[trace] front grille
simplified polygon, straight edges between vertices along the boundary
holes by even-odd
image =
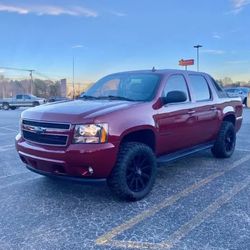
[[[66,146],[68,137],[69,136],[70,124],[53,123],[45,122],[32,121],[28,120],[23,120],[22,123],[22,134],[24,139],[31,142],[48,145],[62,146]]]
[[[30,132],[23,130],[23,135],[24,139],[35,142],[43,144],[54,145],[66,145],[67,141],[67,136],[52,135],[42,134],[38,134],[31,132]]]
[[[34,126],[39,127],[48,128],[61,129],[66,130],[70,129],[70,125],[68,124],[55,123],[41,122],[27,120],[23,120],[23,124],[26,125]]]

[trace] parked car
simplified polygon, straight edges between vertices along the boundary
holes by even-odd
[[[45,103],[46,101],[47,100],[43,98],[39,98],[33,95],[27,94],[19,94],[12,98],[8,98],[0,99],[0,104],[4,110],[12,109],[13,110],[19,107],[32,107],[40,105]]]
[[[240,97],[242,101],[243,104],[246,105],[247,105],[247,99],[248,95],[250,92],[250,88],[244,87],[236,87],[234,88],[225,88],[225,91],[228,93],[229,97]]]
[[[48,102],[54,102],[65,101],[70,100],[68,98],[64,97],[56,96],[52,96],[54,97],[50,97],[48,100]]]
[[[236,139],[236,133],[241,128],[243,107],[240,98],[229,98],[222,88],[206,73],[176,70],[149,70],[145,71],[136,71],[113,74],[102,78],[87,91],[81,99],[72,101],[45,105],[23,111],[21,117],[21,131],[16,137],[16,148],[21,159],[28,169],[43,175],[92,182],[106,181],[113,193],[121,199],[130,200],[139,200],[148,194],[152,188],[156,177],[157,165],[164,165],[168,162],[184,157],[201,150],[211,149],[214,156],[220,158],[228,158],[234,153]]]

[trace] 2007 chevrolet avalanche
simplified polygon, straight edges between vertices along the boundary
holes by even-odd
[[[242,104],[239,98],[230,98],[208,74],[197,72],[174,70],[146,70],[112,74],[101,79],[88,90],[80,100],[62,102],[29,109],[23,112],[21,116],[21,131],[16,137],[16,149],[27,168],[40,174],[60,177],[80,179],[87,181],[97,181],[106,180],[113,193],[122,199],[131,200],[139,200],[149,193],[153,186],[156,176],[157,166],[198,151],[210,148],[215,157],[225,158],[233,155],[236,139],[236,132],[240,129],[242,122]]]

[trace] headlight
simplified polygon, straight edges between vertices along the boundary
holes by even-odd
[[[108,136],[108,124],[87,124],[85,125],[76,125],[75,128],[74,134],[73,143],[103,143],[107,142]]]

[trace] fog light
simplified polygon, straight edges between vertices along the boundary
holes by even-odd
[[[88,167],[88,171],[91,176],[94,172],[93,168],[92,167]]]

